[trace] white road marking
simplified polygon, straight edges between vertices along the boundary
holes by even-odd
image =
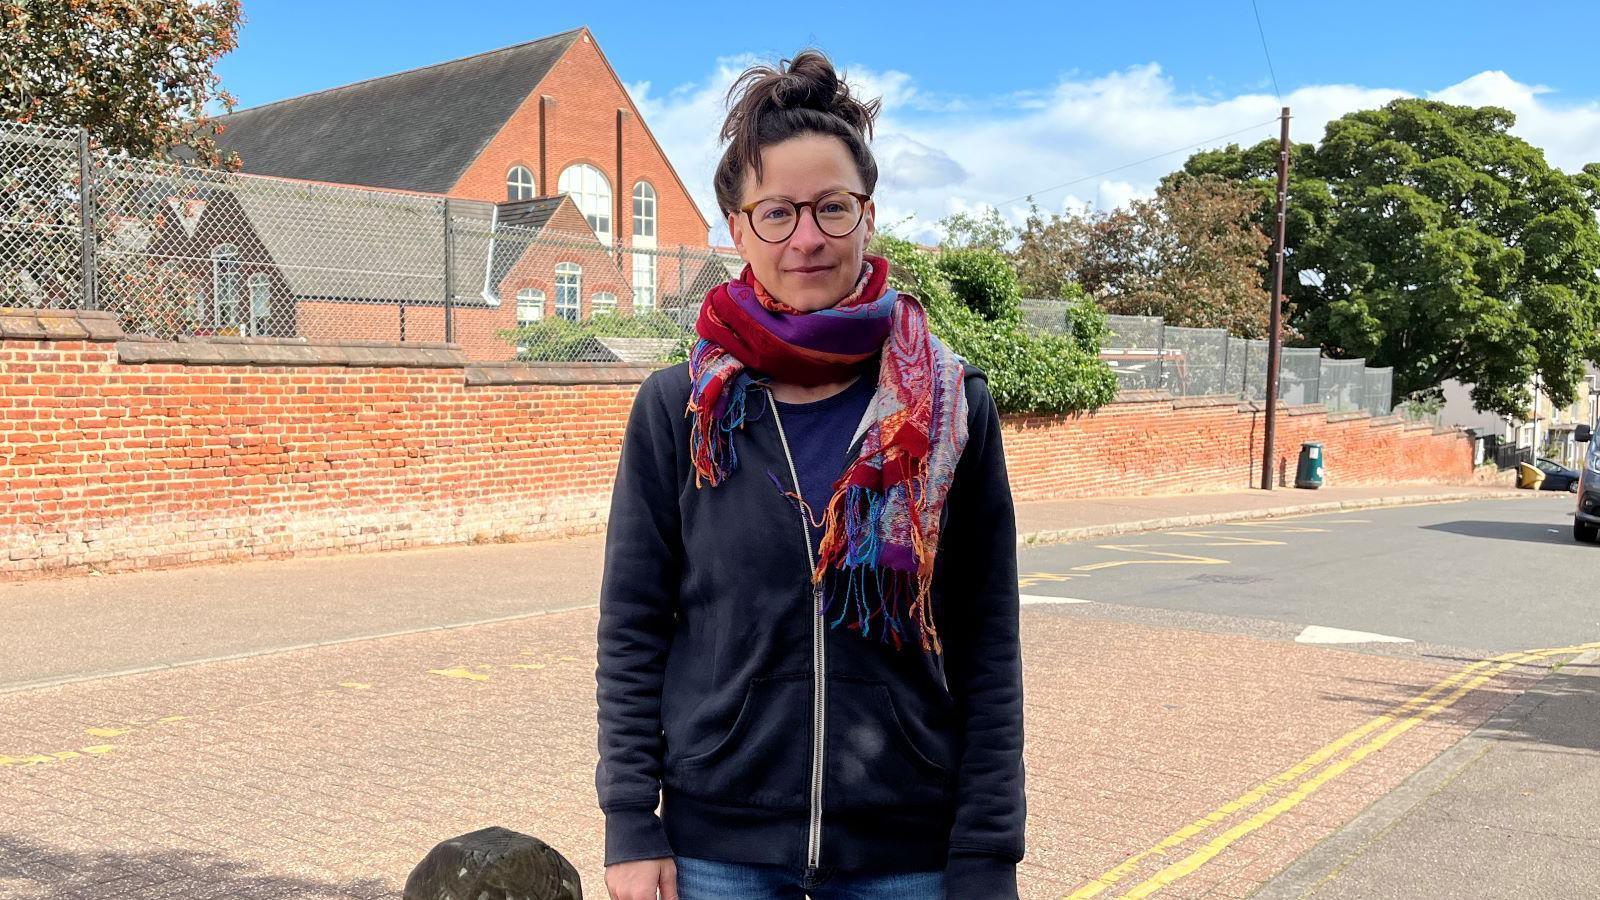
[[[1022,605],[1048,604],[1079,604],[1093,602],[1085,599],[1044,595],[1020,594],[1020,601]]]
[[[1313,625],[1305,628],[1295,639],[1298,643],[1319,644],[1393,643],[1412,643],[1412,639],[1358,631]]]

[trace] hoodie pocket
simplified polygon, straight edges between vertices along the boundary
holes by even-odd
[[[811,743],[811,676],[807,674],[753,678],[748,686],[744,702],[730,730],[714,747],[704,752],[684,757],[671,766],[673,786],[693,796],[735,802],[742,806],[782,808],[805,807],[808,802]]]
[[[930,722],[917,730],[934,736],[925,747],[913,739],[902,721],[902,714],[887,686],[883,682],[848,676],[835,676],[829,679],[825,799],[829,809],[855,809],[893,807],[936,807],[948,804],[953,798],[952,752],[947,734]]]

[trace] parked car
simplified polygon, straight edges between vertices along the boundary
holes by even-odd
[[[1574,437],[1576,441],[1588,444],[1577,490],[1577,501],[1574,513],[1574,539],[1583,542],[1596,542],[1600,537],[1600,441],[1593,441],[1591,426],[1579,424],[1575,429]]]
[[[1541,490],[1552,491],[1576,491],[1580,476],[1578,471],[1564,466],[1552,460],[1544,458],[1537,458],[1534,464],[1544,475],[1544,479],[1541,485]]]

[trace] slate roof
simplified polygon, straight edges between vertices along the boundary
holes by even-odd
[[[226,127],[218,143],[239,155],[245,173],[434,193],[447,192],[582,32],[580,28],[527,43],[242,110],[218,119]]]
[[[443,200],[328,185],[310,185],[287,182],[249,182],[248,189],[234,190],[235,199],[297,298],[436,305],[443,303],[444,239]],[[499,300],[485,294],[487,269],[495,255],[489,236],[495,205],[479,201],[451,200],[451,214],[459,229],[454,251],[453,294],[464,305],[481,305]]]

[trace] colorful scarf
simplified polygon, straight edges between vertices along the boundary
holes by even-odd
[[[697,322],[698,342],[690,356],[691,453],[698,485],[718,486],[738,468],[732,435],[746,422],[746,397],[751,389],[772,380],[808,386],[842,381],[862,370],[881,352],[877,389],[855,438],[861,439],[859,451],[839,480],[819,522],[796,491],[784,491],[824,532],[813,581],[824,589],[818,615],[829,616],[832,623],[901,646],[912,627],[923,651],[942,652],[929,602],[942,508],[968,435],[963,361],[929,332],[925,313],[918,300],[887,287],[888,261],[868,255],[853,292],[831,308],[803,314],[769,295],[747,265],[740,277],[709,291]]]

